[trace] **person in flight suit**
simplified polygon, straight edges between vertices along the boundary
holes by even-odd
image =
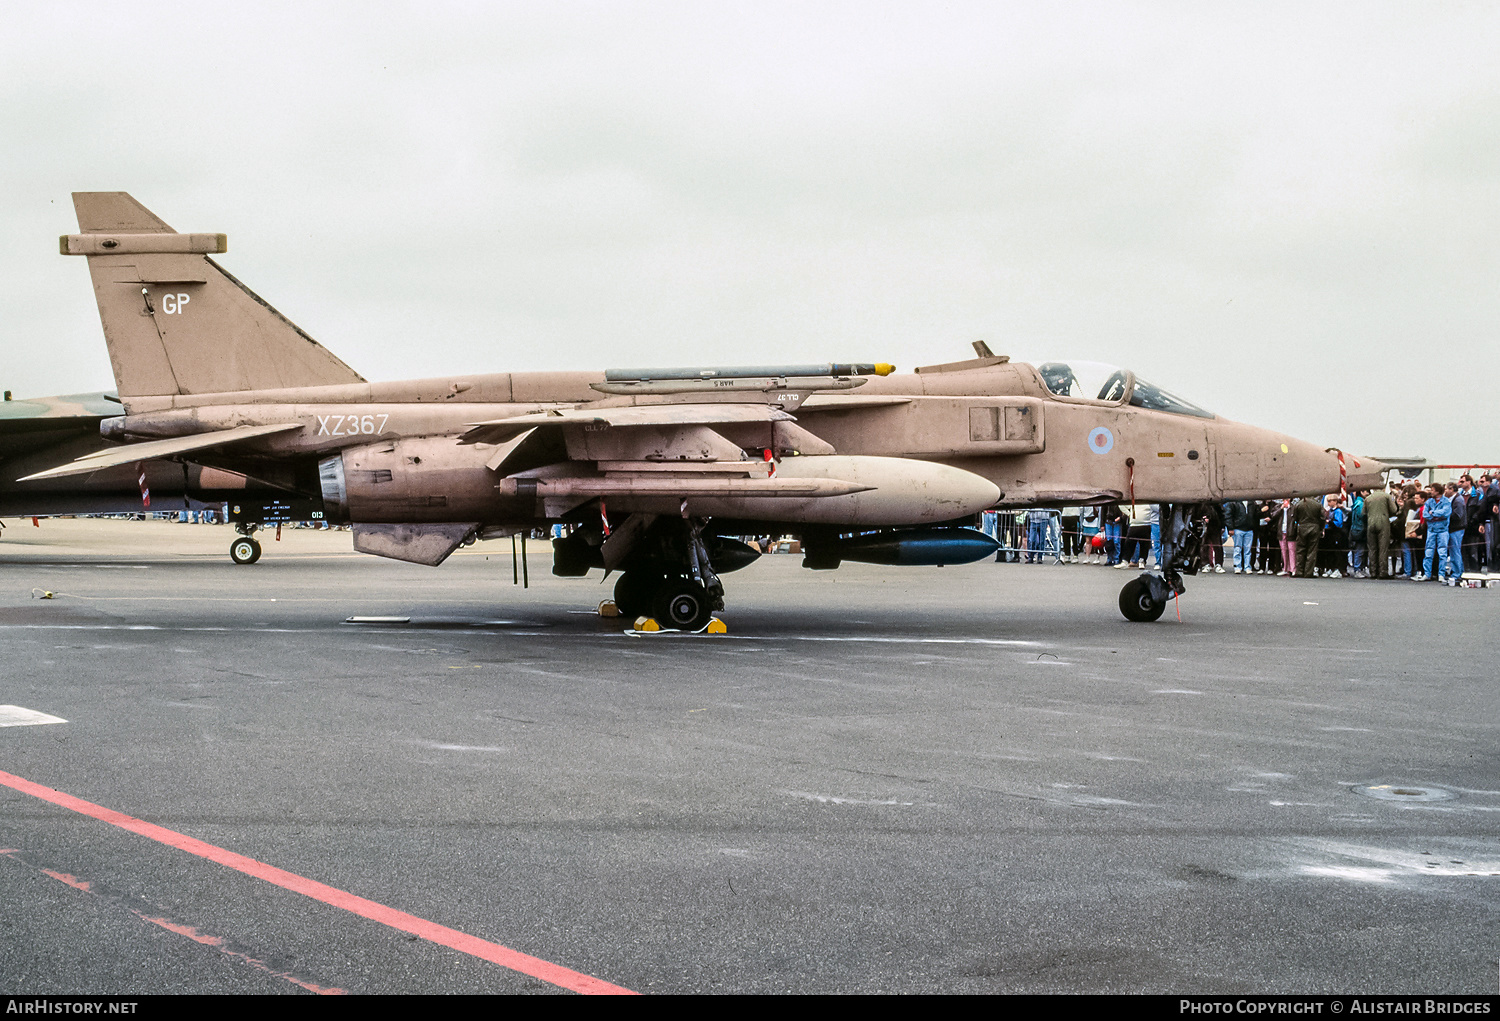
[[[1364,504],[1366,523],[1366,538],[1368,571],[1373,578],[1391,578],[1389,557],[1392,518],[1397,514],[1389,495],[1384,489],[1374,489],[1365,497]]]
[[[1293,515],[1297,525],[1296,558],[1297,577],[1311,578],[1317,566],[1318,549],[1324,526],[1325,514],[1322,501],[1314,497],[1304,497],[1295,504]]]

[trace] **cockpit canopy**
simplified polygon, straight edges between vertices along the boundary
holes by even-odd
[[[1042,363],[1036,367],[1049,391],[1057,397],[1118,406],[1126,403],[1139,408],[1212,419],[1213,414],[1135,376],[1133,372],[1109,364],[1087,361]]]

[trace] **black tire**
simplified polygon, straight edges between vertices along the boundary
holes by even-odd
[[[1138,578],[1127,583],[1121,591],[1119,599],[1120,610],[1127,619],[1134,622],[1154,622],[1162,616],[1166,603],[1154,601],[1146,584],[1142,579]]]
[[[660,575],[649,571],[633,570],[621,574],[614,588],[614,600],[621,615],[633,618],[639,615],[652,612],[657,589],[662,585],[663,580]]]
[[[686,631],[698,631],[705,627],[712,617],[712,607],[707,592],[699,585],[689,580],[671,580],[664,583],[656,594],[654,617],[663,628],[673,628]]]
[[[261,548],[259,543],[251,537],[243,536],[238,538],[231,544],[230,551],[231,560],[236,564],[247,565],[255,563],[261,555]]]

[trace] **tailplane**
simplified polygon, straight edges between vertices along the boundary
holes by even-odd
[[[224,234],[179,234],[124,192],[73,193],[81,233],[60,238],[62,254],[86,256],[120,398],[241,391],[363,382],[363,378],[208,257],[228,250]]]

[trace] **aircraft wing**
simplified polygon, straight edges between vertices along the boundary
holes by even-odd
[[[473,423],[460,438],[460,443],[501,443],[533,428],[550,425],[669,426],[684,426],[762,422],[795,421],[794,416],[765,404],[697,403],[669,403],[663,404],[592,409],[557,409]]]
[[[0,461],[32,454],[63,443],[91,437],[100,444],[99,423],[104,419],[123,414],[123,409],[112,394],[90,393],[0,402]]]
[[[264,425],[239,427],[207,433],[114,446],[79,458],[73,461],[17,480],[22,482],[83,474],[144,460],[175,456],[186,453],[218,447],[254,438],[302,428],[302,423],[280,423]]]

